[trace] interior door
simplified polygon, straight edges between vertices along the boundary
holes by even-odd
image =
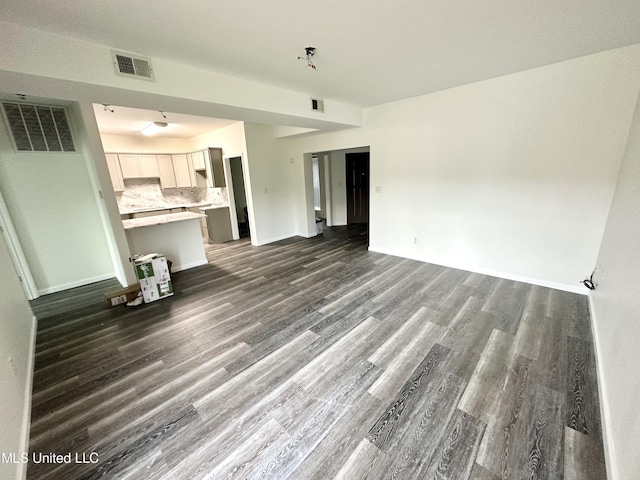
[[[369,217],[369,152],[361,153],[346,153],[346,174],[347,196],[347,224],[368,223]]]

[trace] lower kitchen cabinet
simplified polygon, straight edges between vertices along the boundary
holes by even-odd
[[[207,216],[207,222],[209,239],[214,243],[220,243],[232,240],[233,238],[230,215],[229,207],[213,207],[211,208],[202,209]]]

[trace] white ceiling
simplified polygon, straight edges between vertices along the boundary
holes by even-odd
[[[109,111],[102,105],[95,104],[94,110],[99,129],[101,134],[126,135],[141,135],[140,131],[151,122],[167,122],[167,126],[153,136],[157,137],[188,138],[224,127],[236,122],[235,120],[228,120],[167,112],[163,112],[166,117],[166,120],[159,111],[148,110],[118,106],[109,106]]]
[[[3,20],[97,42],[118,49],[154,58],[159,57],[232,75],[361,106],[367,106],[393,101],[640,42],[640,0],[482,0],[470,1],[432,0],[286,0],[263,2],[252,0],[190,0],[186,2],[112,0],[101,2],[81,0],[0,0],[0,13]],[[306,46],[317,46],[316,72],[297,59]]]

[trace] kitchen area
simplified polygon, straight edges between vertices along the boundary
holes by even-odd
[[[131,256],[162,253],[172,262],[171,272],[175,272],[195,267],[207,263],[204,244],[219,243],[239,238],[238,219],[244,215],[246,205],[237,205],[228,198],[233,195],[233,188],[228,188],[228,183],[233,183],[228,159],[225,167],[223,148],[218,145],[190,150],[193,144],[184,119],[180,121],[183,133],[176,128],[166,129],[170,122],[152,122],[159,135],[140,134],[134,126],[129,135],[113,134],[101,119],[116,120],[116,115],[105,115],[99,106],[95,106],[107,164]],[[119,129],[133,117],[140,115],[153,118],[153,112],[121,107],[104,106],[104,112],[121,114]],[[205,135],[199,142],[216,140]],[[179,118],[177,114],[167,114],[173,119]]]

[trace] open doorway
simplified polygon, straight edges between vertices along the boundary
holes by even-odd
[[[239,238],[250,238],[249,215],[246,194],[243,168],[242,163],[242,157],[238,156],[229,158],[229,163],[232,187],[229,191],[229,203],[235,206],[235,210],[237,222]]]
[[[314,204],[314,208],[316,223],[316,230],[318,234],[327,226],[332,226],[332,218],[331,191],[329,187],[330,181],[330,173],[329,169],[330,163],[330,154],[319,153],[312,156],[312,173]]]
[[[317,218],[326,219],[326,224],[323,224],[324,233],[330,232],[334,229],[338,231],[346,231],[362,240],[368,245],[369,223],[369,146],[339,150],[310,153],[305,153],[306,200],[309,234],[313,234],[313,223]]]

